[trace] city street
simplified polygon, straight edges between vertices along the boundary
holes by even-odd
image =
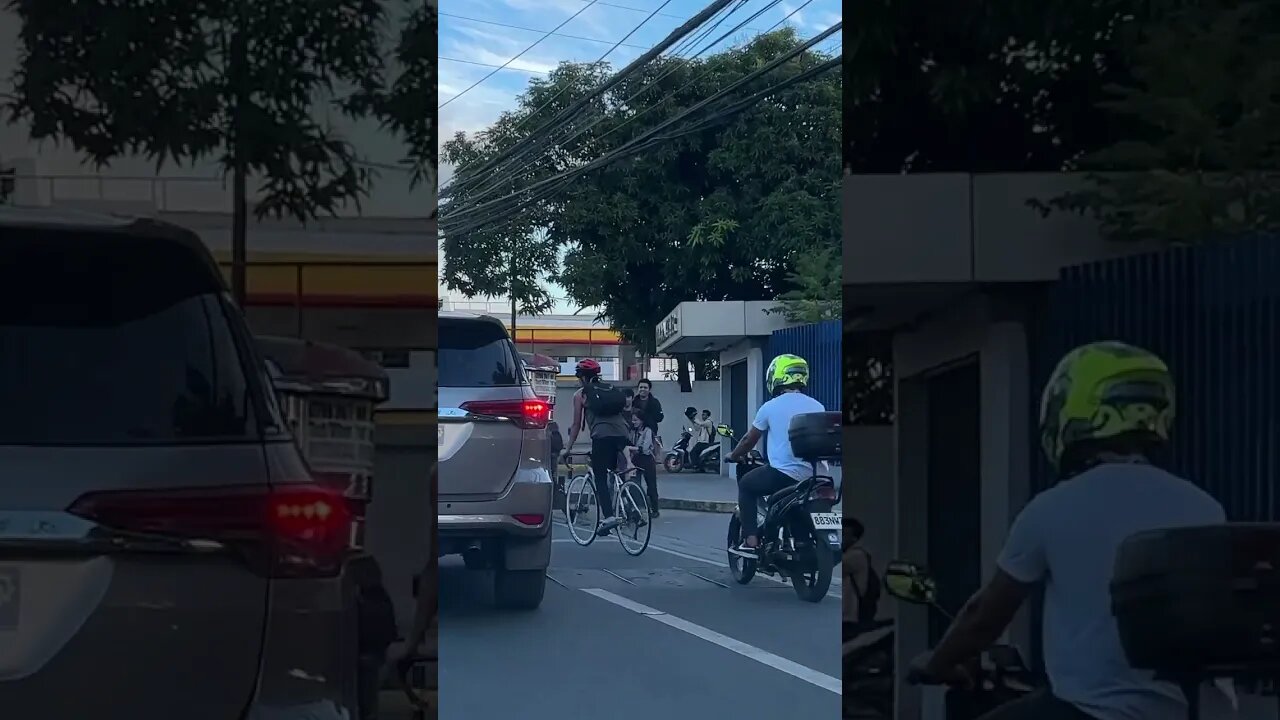
[[[728,515],[668,510],[656,521],[651,547],[639,558],[628,557],[614,538],[601,539],[586,549],[575,545],[564,527],[557,526],[546,598],[540,610],[530,613],[501,613],[492,608],[486,576],[466,572],[459,562],[447,561],[441,566],[440,679],[440,719],[457,720],[480,717],[563,718],[604,714],[617,720],[651,720],[655,717],[838,717],[840,711],[839,582],[834,580],[831,593],[821,604],[801,603],[789,586],[760,576],[744,588],[730,579],[722,547]]]

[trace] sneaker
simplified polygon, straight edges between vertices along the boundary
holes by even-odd
[[[650,518],[656,519],[656,518],[660,517],[660,511],[655,507],[650,510]]]
[[[758,548],[746,545],[744,541],[743,543],[729,549],[730,553],[749,559],[758,559]]]
[[[597,535],[603,537],[607,535],[622,523],[621,519],[615,516],[611,516],[602,520],[602,521],[597,531]]]

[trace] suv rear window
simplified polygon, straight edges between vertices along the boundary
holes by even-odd
[[[217,441],[258,436],[252,411],[251,392],[227,313],[231,309],[208,265],[190,249],[104,240],[98,243],[6,243],[0,263],[0,444],[103,445]]]
[[[523,379],[521,366],[514,354],[514,348],[505,330],[495,323],[481,320],[464,320],[443,318],[439,323],[438,387],[499,387],[520,385]]]

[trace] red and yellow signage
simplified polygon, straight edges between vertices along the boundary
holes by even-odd
[[[435,256],[404,257],[279,253],[251,253],[247,269],[248,306],[366,307],[411,308],[434,308],[438,306],[437,283],[438,264]],[[216,257],[229,283],[231,269],[229,252],[216,252]]]

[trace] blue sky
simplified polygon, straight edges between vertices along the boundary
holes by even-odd
[[[597,61],[612,45],[636,28],[652,11],[663,5],[663,0],[551,0],[439,0],[440,67],[438,84],[440,103],[449,103],[439,110],[442,142],[458,131],[472,132],[484,129],[505,110],[511,109],[530,78],[542,75],[564,61]],[[721,44],[725,47],[742,43],[791,15],[789,22],[805,37],[818,33],[840,19],[840,0],[791,0],[774,4],[768,0],[748,0],[705,41],[680,53],[684,58],[701,52],[709,42],[767,6],[773,6]],[[616,69],[626,65],[706,6],[710,0],[672,0],[606,58]],[[496,74],[451,102],[460,92],[503,64],[581,9],[582,13]],[[831,52],[840,43],[838,34],[818,47]],[[452,176],[452,168],[442,166],[440,180],[443,186]],[[711,48],[701,58],[720,48]]]

